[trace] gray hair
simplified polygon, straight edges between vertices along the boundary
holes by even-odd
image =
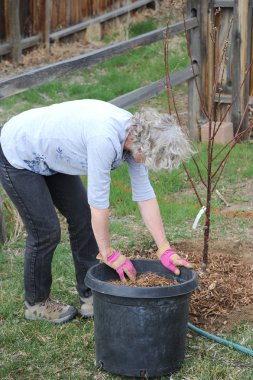
[[[176,122],[173,116],[167,113],[158,113],[154,108],[143,108],[134,114],[132,120],[132,125],[130,128],[131,138],[132,136],[131,148],[133,156],[137,155],[141,153],[145,160],[144,164],[149,168],[155,170],[166,169],[170,171],[179,167],[182,162],[190,158],[194,152],[186,136]]]

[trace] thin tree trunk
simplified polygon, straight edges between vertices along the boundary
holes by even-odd
[[[202,260],[203,260],[201,268],[202,272],[205,272],[208,262],[209,243],[210,229],[210,220],[211,208],[212,186],[212,159],[213,145],[213,141],[211,140],[212,136],[212,123],[210,119],[209,124],[209,132],[208,151],[208,155],[207,160],[208,158],[207,173],[207,183],[206,204],[206,218],[204,230],[204,236],[203,253]]]
[[[211,192],[207,198],[206,217],[206,219],[204,229],[204,236],[203,251],[202,260],[201,271],[204,272],[206,271],[206,268],[208,264],[209,243],[210,231],[210,225],[211,207]]]

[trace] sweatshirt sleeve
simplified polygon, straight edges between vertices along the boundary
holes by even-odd
[[[95,208],[104,209],[109,207],[110,187],[111,177],[110,179],[110,174],[113,163],[117,156],[117,153],[112,142],[109,138],[101,136],[96,136],[89,140],[87,146],[88,168],[88,187],[87,191],[88,195],[88,201],[89,205]]]
[[[129,154],[126,159],[127,164],[128,166],[128,170],[131,182],[132,190],[132,197],[133,201],[143,201],[155,198],[155,194],[153,188],[150,183],[148,175],[148,170],[143,164],[135,162],[132,155]]]

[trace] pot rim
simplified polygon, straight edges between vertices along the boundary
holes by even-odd
[[[96,264],[88,270],[85,279],[85,284],[93,291],[107,295],[132,298],[164,298],[178,296],[188,294],[194,291],[198,286],[197,274],[193,270],[182,267],[180,268],[181,274],[177,276],[163,266],[159,260],[141,259],[131,259],[137,271],[137,274],[144,273],[155,273],[168,278],[177,280],[179,284],[165,286],[145,287],[135,287],[124,285],[117,285],[107,282],[110,280],[118,279],[118,276],[115,271],[103,263]],[[107,278],[105,279],[101,279],[101,275]]]

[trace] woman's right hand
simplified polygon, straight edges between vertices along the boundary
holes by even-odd
[[[117,272],[119,276],[121,281],[126,282],[125,273],[131,280],[135,280],[136,278],[137,273],[131,261],[126,257],[118,251],[113,251],[115,250],[111,249],[109,255],[105,258],[104,259],[100,253],[97,256],[98,260],[99,259],[107,265],[109,266]]]

